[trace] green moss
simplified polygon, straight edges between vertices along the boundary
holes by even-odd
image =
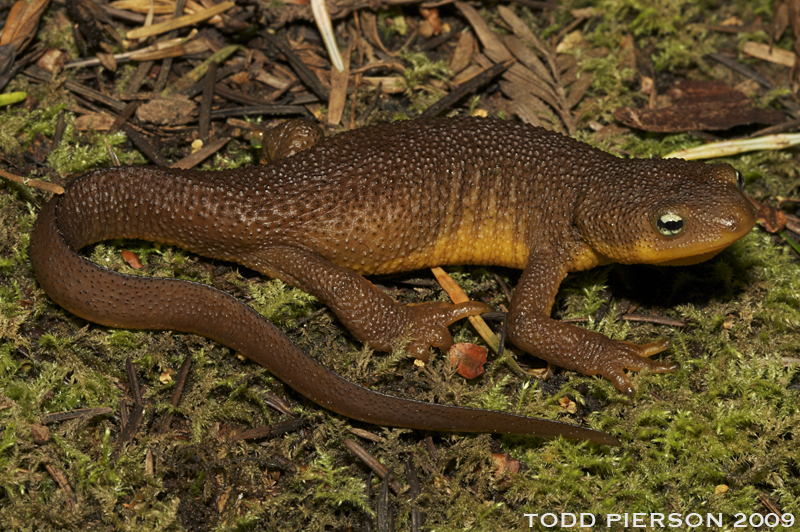
[[[337,510],[357,509],[374,516],[374,512],[370,507],[366,498],[365,482],[357,477],[352,477],[349,466],[336,466],[337,457],[318,448],[317,457],[296,480],[302,484],[304,489],[310,489],[313,493],[313,498],[324,506],[329,506]]]
[[[250,283],[247,287],[253,300],[252,306],[273,323],[284,325],[294,324],[297,318],[310,314],[310,306],[317,302],[316,298],[307,293],[292,287],[279,280],[275,279],[267,282],[257,283]]]
[[[123,131],[108,135],[95,135],[90,144],[79,144],[75,145],[63,142],[49,154],[47,162],[61,174],[68,174],[81,173],[92,168],[111,164],[111,159],[108,151],[108,147],[100,138],[105,138],[112,147],[121,144],[127,139]],[[117,154],[123,164],[129,164],[137,160],[136,155],[130,154],[127,158],[123,155]],[[72,129],[74,122],[74,118],[67,118],[67,134],[73,134]]]
[[[452,75],[448,68],[446,60],[431,61],[424,53],[403,52],[400,57],[407,65],[403,75],[407,95],[412,99],[409,109],[418,113],[422,112],[442,97],[442,92],[424,83],[431,79],[446,80]]]

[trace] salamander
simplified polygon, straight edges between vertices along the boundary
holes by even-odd
[[[550,318],[557,288],[568,273],[615,262],[681,265],[707,260],[749,232],[755,222],[755,210],[742,192],[742,176],[730,166],[677,160],[621,159],[562,135],[520,123],[491,119],[462,118],[419,120],[368,127],[344,133],[266,165],[216,172],[191,171],[141,166],[100,169],[81,176],[42,208],[33,231],[29,255],[39,284],[56,303],[80,317],[110,327],[175,330],[202,335],[226,345],[262,365],[295,390],[321,406],[348,417],[374,424],[431,430],[556,435],[616,445],[615,437],[583,427],[498,412],[419,402],[377,393],[343,379],[313,359],[249,306],[212,287],[174,279],[141,278],[112,272],[82,258],[77,252],[86,245],[111,238],[144,239],[178,246],[207,257],[231,261],[304,289],[328,306],[357,339],[380,351],[391,351],[394,341],[410,333],[409,353],[426,360],[431,346],[447,349],[453,340],[446,326],[462,318],[492,310],[483,303],[401,305],[363,277],[442,265],[463,264],[504,266],[523,270],[508,313],[508,339],[524,351],[562,367],[610,379],[624,394],[634,392],[625,370],[673,371],[677,364],[648,358],[668,348],[668,340],[641,345],[615,340]]]

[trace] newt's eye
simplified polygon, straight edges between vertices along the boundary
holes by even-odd
[[[657,230],[663,235],[669,237],[673,237],[682,233],[684,229],[684,221],[682,217],[674,213],[665,213],[660,215],[656,222]]]
[[[742,190],[744,185],[744,180],[742,174],[737,170],[735,170],[737,179],[737,184],[739,189]]]

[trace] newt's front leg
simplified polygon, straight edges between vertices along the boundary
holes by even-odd
[[[550,314],[558,287],[567,274],[566,267],[558,264],[558,255],[534,251],[513,295],[508,320],[508,337],[519,348],[560,367],[575,370],[586,375],[600,375],[612,381],[619,390],[629,395],[634,394],[634,389],[624,369],[639,371],[646,369],[657,373],[670,372],[678,368],[678,363],[653,361],[648,358],[667,349],[671,343],[666,339],[642,345],[610,339],[601,334],[576,327],[550,318]]]
[[[259,251],[255,260],[243,261],[249,266],[268,275],[277,277],[314,295],[333,311],[346,328],[359,339],[379,351],[391,351],[397,340],[405,336],[412,338],[406,348],[412,356],[424,361],[428,360],[430,347],[437,347],[443,350],[449,349],[453,341],[447,326],[466,317],[493,311],[491,307],[483,303],[472,301],[459,304],[436,302],[407,306],[395,301],[362,276],[346,268],[336,265],[317,254],[302,248],[284,245],[271,247]]]

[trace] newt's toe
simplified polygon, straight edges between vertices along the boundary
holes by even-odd
[[[440,302],[428,303],[406,307],[407,311],[411,313],[411,333],[414,339],[405,348],[416,358],[425,362],[429,358],[428,347],[437,347],[446,352],[454,342],[447,326],[469,316],[477,315],[492,311],[489,305],[474,301],[469,301],[457,304]]]
[[[659,341],[641,345],[620,341],[613,341],[606,349],[601,356],[600,369],[598,373],[612,382],[618,390],[628,395],[633,395],[636,391],[624,370],[637,371],[648,370],[655,373],[663,373],[672,372],[680,368],[679,364],[673,361],[655,361],[648,358],[669,348],[671,342],[667,338]]]

